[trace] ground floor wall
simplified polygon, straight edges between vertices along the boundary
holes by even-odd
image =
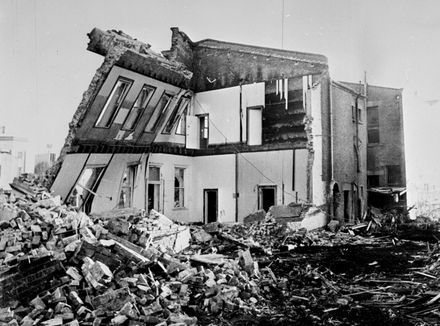
[[[308,186],[311,182],[307,174],[308,154],[307,149],[281,150],[192,157],[179,155],[163,154],[73,154],[67,155],[52,187],[53,192],[65,199],[71,195],[87,169],[99,168],[101,172],[97,185],[93,189],[93,201],[89,208],[91,213],[119,208],[128,192],[131,197],[130,206],[144,209],[153,208],[173,219],[184,222],[206,222],[216,220],[226,223],[240,221],[246,216],[262,208],[267,210],[270,205],[288,204],[292,202],[303,202],[307,200]],[[133,167],[133,180],[127,184],[126,173],[128,167]],[[124,193],[123,189],[128,187],[130,191]]]

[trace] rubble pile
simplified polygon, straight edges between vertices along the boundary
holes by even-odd
[[[376,237],[368,234],[374,229],[369,220],[354,226],[342,226],[339,230],[308,232],[304,229],[295,230],[268,214],[243,224],[224,225],[216,222],[203,226],[181,225],[154,211],[149,214],[137,209],[120,209],[88,216],[62,204],[59,197],[54,197],[30,180],[16,183],[23,196],[0,194],[0,325],[249,325],[288,325],[292,324],[317,325],[374,325],[383,324],[406,325],[427,325],[438,318],[440,300],[438,280],[440,276],[440,245],[399,239],[393,235]]]

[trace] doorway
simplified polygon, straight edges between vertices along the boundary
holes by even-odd
[[[258,201],[258,205],[259,209],[263,209],[267,212],[272,205],[273,207],[276,203],[276,186],[259,186],[258,189],[259,196]]]
[[[350,209],[349,205],[350,201],[349,198],[350,193],[348,190],[344,190],[344,220],[345,222],[349,222],[350,220]]]
[[[149,166],[149,173],[147,181],[147,205],[148,213],[152,208],[156,211],[161,212],[162,208],[161,201],[162,196],[161,195],[161,186],[160,171],[160,167],[156,166]]]
[[[207,223],[216,222],[218,217],[218,189],[204,189],[204,219],[205,223]]]

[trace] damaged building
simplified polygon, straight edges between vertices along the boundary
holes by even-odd
[[[312,205],[318,219],[327,216],[353,221],[363,216],[367,206],[367,137],[370,128],[367,124],[367,97],[362,85],[340,83],[330,79],[327,58],[321,55],[232,43],[209,39],[195,42],[177,28],[172,28],[172,42],[170,50],[157,54],[149,46],[121,32],[109,31],[105,32],[95,28],[89,35],[88,50],[103,56],[105,61],[97,71],[73,117],[51,189],[65,201],[88,213],[130,207],[156,210],[173,219],[185,222],[235,222],[260,209],[268,210],[272,205]]]

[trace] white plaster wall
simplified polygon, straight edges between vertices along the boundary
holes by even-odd
[[[265,82],[260,82],[262,83],[258,83],[243,85],[242,90],[242,97],[243,119],[242,121],[243,125],[243,140],[247,142],[247,108],[255,106],[265,106]],[[258,125],[253,125],[254,128],[260,128],[259,133],[260,131],[260,139],[262,134],[262,123],[261,118]],[[262,113],[260,110],[260,118]],[[261,141],[257,144],[261,144]],[[254,145],[251,142],[250,145]]]
[[[227,88],[216,90],[203,92],[195,94],[194,107],[194,115],[208,113],[210,122],[209,129],[209,144],[223,144],[229,142],[239,142],[239,94],[240,90],[238,86],[236,87]]]
[[[218,221],[225,223],[230,222],[235,222],[235,199],[233,195],[235,192],[235,154],[197,157],[194,158],[194,177],[193,208],[193,214],[198,220],[203,221],[203,213],[204,189],[218,189]]]
[[[307,171],[308,153],[308,149],[295,149],[295,182],[294,189],[298,194],[298,202],[307,202]]]
[[[81,172],[85,162],[89,154],[67,154],[64,159],[60,170],[57,175],[57,176],[52,185],[51,190],[55,195],[60,195],[64,201],[69,192],[74,185]]]
[[[272,151],[248,153],[243,153],[238,156],[239,168],[238,172],[239,188],[239,220],[241,221],[244,217],[258,209],[258,185],[277,185],[277,204],[280,205],[283,203],[283,196],[282,185],[284,182],[284,205],[295,201],[295,194],[292,186],[293,154],[292,150],[285,150],[283,151]]]
[[[312,169],[312,185],[313,193],[312,200],[313,204],[317,205],[321,205],[325,204],[325,183],[322,179],[322,158],[323,152],[322,145],[322,130],[321,107],[321,85],[319,84],[312,88],[310,93],[311,101],[311,108],[311,115],[313,118],[311,128],[312,128],[313,142],[314,157]]]

